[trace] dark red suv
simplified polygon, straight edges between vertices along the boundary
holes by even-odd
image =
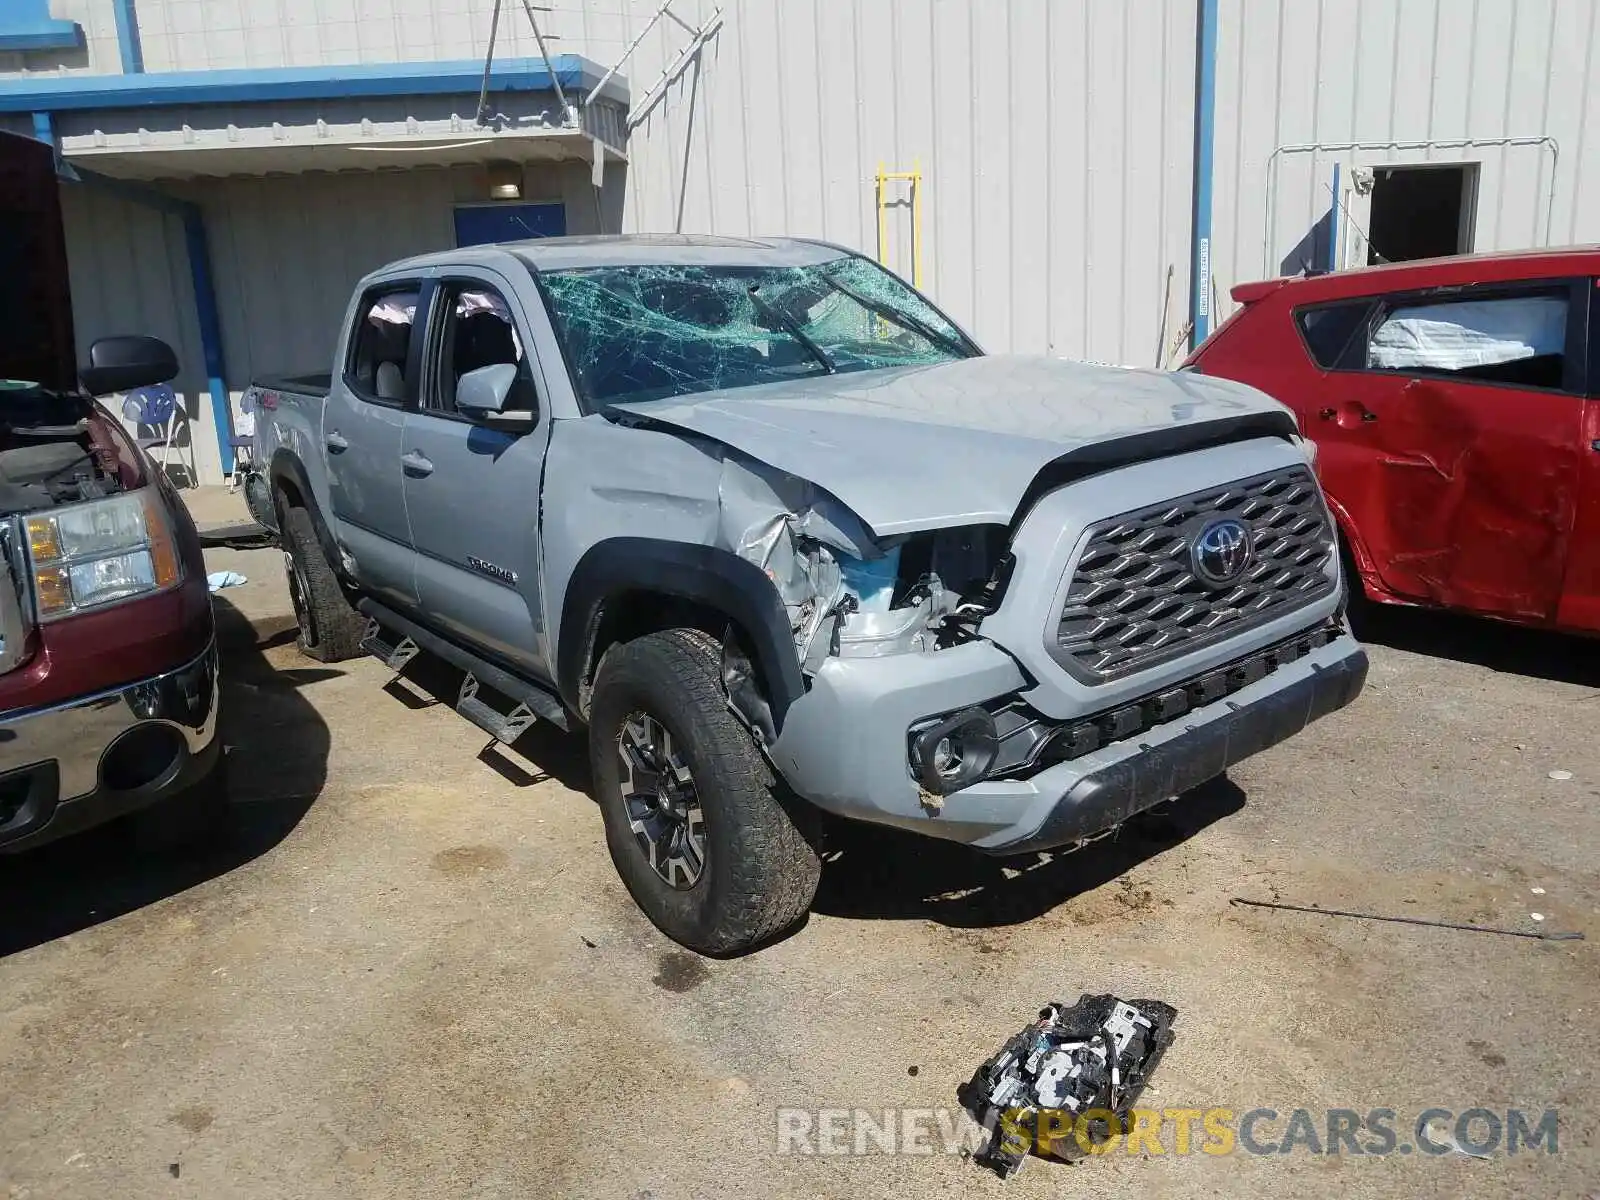
[[[1304,434],[1318,446],[1318,470],[1343,534],[1348,559],[1368,597],[1382,602],[1450,607],[1522,623],[1595,633],[1600,627],[1600,250],[1579,249],[1451,258],[1240,285],[1231,294],[1243,306],[1192,355],[1186,368],[1254,384],[1296,410]]]
[[[106,338],[91,346],[88,366],[77,368],[53,150],[40,142],[0,133],[0,301],[0,786],[0,853],[21,850],[131,811],[156,808],[169,832],[203,830],[223,803],[217,723],[217,650],[200,542],[188,513],[164,474],[154,469],[112,416],[89,397],[170,380],[178,371],[171,348],[152,338]]]

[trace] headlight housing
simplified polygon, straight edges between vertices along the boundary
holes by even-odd
[[[183,577],[170,527],[155,489],[146,488],[116,496],[57,508],[25,518],[26,542],[38,620],[46,622],[174,587]]]

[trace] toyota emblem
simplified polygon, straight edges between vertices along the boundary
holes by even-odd
[[[1228,586],[1238,578],[1250,563],[1252,552],[1250,528],[1239,520],[1228,518],[1214,521],[1203,527],[1192,544],[1191,557],[1195,574],[1205,583],[1214,587]]]

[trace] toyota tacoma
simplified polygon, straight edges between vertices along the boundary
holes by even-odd
[[[990,356],[926,299],[875,263],[836,246],[796,239],[609,237],[554,239],[445,251],[392,264],[362,280],[350,302],[329,375],[258,381],[252,392],[304,652],[324,660],[373,651],[397,669],[424,652],[461,669],[457,709],[506,743],[540,720],[587,733],[592,779],[614,865],[645,913],[673,939],[709,954],[742,952],[802,919],[819,881],[824,814],[899,827],[1002,855],[1079,846],[1352,701],[1364,682],[1367,660],[1343,622],[1344,592],[1333,526],[1292,415],[1250,387],[1203,376],[1093,367],[1042,357]]]

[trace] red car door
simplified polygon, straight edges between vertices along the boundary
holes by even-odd
[[[1600,280],[1590,280],[1589,284],[1590,310],[1588,374],[1588,393],[1579,444],[1582,464],[1577,513],[1569,549],[1568,566],[1557,621],[1562,627],[1600,633]]]
[[[1319,445],[1319,470],[1330,495],[1347,509],[1384,585],[1400,597],[1528,621],[1554,621],[1561,601],[1583,476],[1592,470],[1584,433],[1589,281],[1558,280],[1527,284],[1481,286],[1382,296],[1324,381],[1323,401],[1305,430]]]

